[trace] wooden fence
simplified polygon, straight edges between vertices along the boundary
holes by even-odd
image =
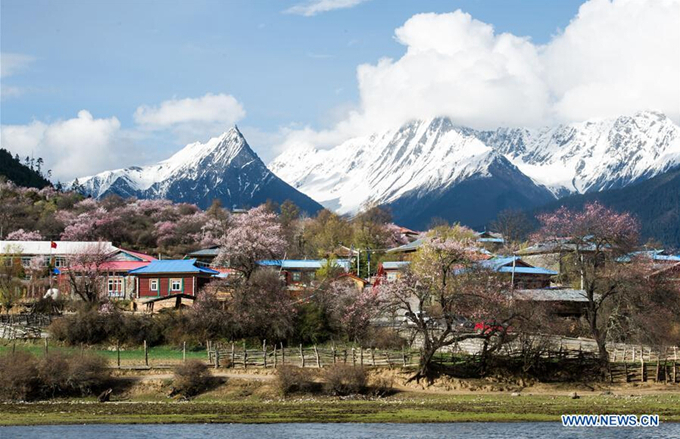
[[[267,345],[266,340],[260,349],[248,349],[245,344],[217,344],[208,342],[207,361],[216,368],[221,367],[243,368],[254,367],[274,368],[286,365],[320,368],[337,364],[347,364],[357,366],[386,367],[410,367],[418,365],[420,351],[412,349],[391,350],[357,347],[305,347],[301,345],[294,347],[279,345]],[[679,347],[654,348],[647,346],[635,346],[616,344],[610,347],[610,382],[639,382],[676,383],[680,382],[680,365],[678,359]],[[582,361],[584,365],[593,365],[597,355],[596,350],[592,349],[589,340],[577,344],[573,343],[559,343],[557,348],[553,345],[542,350],[539,356],[548,360],[561,360]],[[480,355],[482,351],[472,352],[469,345],[460,346],[454,345],[445,352],[439,352],[434,361],[443,365],[456,363],[462,357],[473,360]],[[519,343],[507,343],[495,355],[512,359],[520,359],[526,352]]]
[[[261,349],[247,349],[245,344],[239,345],[233,343],[225,345],[209,343],[207,352],[208,362],[216,367],[256,367],[273,368],[288,365],[320,368],[336,364],[346,364],[358,366],[406,367],[417,365],[419,358],[419,352],[411,349],[391,350],[357,347],[327,347],[321,348],[316,346],[306,347],[300,345],[296,347],[286,347],[282,345],[275,345],[271,346],[264,342]]]

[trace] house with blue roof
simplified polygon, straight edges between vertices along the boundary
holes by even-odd
[[[326,259],[308,260],[285,260],[264,260],[257,262],[261,267],[268,267],[278,270],[285,281],[287,286],[292,287],[303,287],[311,283],[315,278],[317,270],[328,265],[330,261]],[[343,270],[346,274],[350,270],[350,259],[331,259],[332,263],[337,265],[338,268]]]
[[[495,257],[478,263],[483,267],[499,273],[503,273],[512,280],[514,288],[523,289],[531,289],[546,288],[551,285],[551,278],[559,273],[549,269],[540,267],[536,267],[524,261],[518,256],[511,257]],[[395,262],[383,262],[380,267],[378,275],[383,276],[389,281],[398,279],[401,275],[408,267],[410,263],[409,261],[397,261]]]
[[[137,293],[138,299],[154,299],[175,296],[195,297],[198,291],[220,272],[203,266],[195,259],[184,259],[180,260],[155,260],[143,267],[131,271],[128,273],[137,277]]]

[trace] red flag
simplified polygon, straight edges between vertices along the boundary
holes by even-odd
[[[56,249],[57,247],[57,243],[53,241],[52,240],[50,245],[52,249]]]

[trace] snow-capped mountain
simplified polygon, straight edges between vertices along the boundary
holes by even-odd
[[[524,173],[559,196],[571,193],[583,193],[623,187],[631,183],[650,178],[680,164],[680,128],[664,115],[656,112],[641,112],[631,116],[624,116],[614,119],[595,120],[537,130],[503,128],[495,131],[475,132],[478,138],[505,156]]]
[[[560,196],[619,187],[652,177],[680,164],[680,128],[661,113],[641,112],[633,116],[586,122],[536,130],[503,128],[493,131],[479,131],[455,125],[446,118],[410,122],[399,128],[370,136],[351,139],[329,150],[302,148],[285,151],[270,164],[270,169],[284,180],[323,205],[340,213],[354,213],[367,203],[390,204],[396,219],[407,225],[427,225],[428,217],[438,216],[475,226],[493,218],[498,211],[508,207],[521,208],[534,207]]]
[[[436,118],[429,121],[413,121],[394,131],[349,140],[330,150],[296,149],[286,151],[269,165],[272,171],[326,207],[341,213],[354,213],[364,205],[375,203],[391,205],[395,219],[402,224],[423,227],[435,216],[458,219],[472,225],[480,225],[493,218],[498,210],[508,207],[522,208],[537,206],[555,198],[548,190],[536,184],[509,161],[474,135],[457,128],[447,118]],[[463,190],[462,183],[466,183],[467,189]]]
[[[106,171],[96,175],[80,178],[79,182],[89,194],[97,198],[112,194],[142,198],[165,198],[178,202],[194,203],[203,208],[207,208],[215,199],[219,199],[225,207],[239,207],[254,206],[265,202],[269,199],[280,203],[289,198],[303,210],[313,214],[322,207],[310,198],[291,187],[271,172],[250,147],[238,129],[234,127],[218,137],[212,138],[205,143],[196,142],[188,145],[166,160],[153,165]]]

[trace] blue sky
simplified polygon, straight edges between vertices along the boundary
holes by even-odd
[[[94,120],[115,118],[119,125],[112,128],[126,133],[120,140],[144,162],[168,156],[188,140],[205,141],[219,129],[218,124],[237,122],[255,150],[268,160],[279,150],[273,145],[282,142],[282,131],[307,127],[315,131],[331,129],[352,110],[362,105],[356,70],[361,64],[375,65],[382,58],[400,59],[407,48],[395,38],[395,30],[420,12],[449,13],[459,9],[475,19],[492,26],[496,34],[507,33],[528,38],[537,48],[559,35],[577,14],[581,1],[496,0],[434,1],[344,0],[357,5],[304,16],[300,8],[324,1],[330,4],[343,0],[284,1],[68,1],[1,0],[1,47],[3,66],[1,116],[2,126],[22,126],[37,122],[46,125],[75,118],[80,110],[87,110]],[[178,130],[176,125],[140,129],[134,115],[139,107],[157,108],[165,101],[201,98],[207,94],[230,96],[237,101],[246,115],[226,117],[191,130]],[[25,146],[15,146],[6,133],[2,146],[25,152]],[[121,165],[132,164],[136,155],[121,156]],[[98,170],[84,166],[83,171]]]

